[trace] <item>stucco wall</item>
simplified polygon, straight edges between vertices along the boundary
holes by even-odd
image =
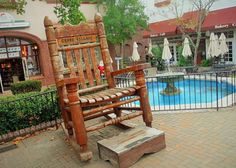
[[[22,15],[17,15],[16,12],[7,10],[2,10],[1,8],[0,12],[6,12],[14,16],[16,20],[24,20],[28,22],[30,22],[30,28],[16,29],[17,31],[21,31],[29,33],[39,37],[42,40],[46,40],[46,39],[43,22],[45,16],[47,16],[56,23],[58,20],[56,16],[53,11],[56,4],[49,4],[45,1],[41,1],[37,0],[33,1],[31,0],[27,0],[27,4],[25,8],[25,13]],[[81,10],[84,14],[87,20],[92,20],[97,10],[96,4],[81,4]]]

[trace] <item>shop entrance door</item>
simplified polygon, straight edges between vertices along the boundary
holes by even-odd
[[[16,82],[25,80],[23,68],[22,62],[21,58],[13,58],[15,59],[10,59],[0,60],[0,72],[2,80],[2,84],[3,90],[9,90],[12,83],[16,83]]]

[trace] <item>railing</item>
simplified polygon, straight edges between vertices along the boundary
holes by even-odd
[[[163,81],[163,74],[162,77],[152,76],[154,77],[146,77],[147,85],[149,95],[149,99],[152,111],[169,111],[180,110],[203,109],[210,109],[215,108],[217,109],[225,107],[234,106],[236,103],[236,70],[232,71],[227,71],[215,72],[203,73],[185,74],[182,76],[175,77],[174,81],[174,85],[177,90],[179,89],[180,93],[166,94],[162,92],[166,87],[168,82],[173,81],[172,75],[165,76]],[[120,77],[116,79],[120,87],[128,86],[135,82],[134,78]],[[137,106],[138,102],[128,105],[130,106]]]
[[[56,91],[52,90],[54,91],[49,91],[37,94],[27,97],[23,97],[15,100],[9,101],[4,101],[0,102],[0,135],[3,134],[14,131],[44,123],[60,118],[60,113],[56,96]]]
[[[147,86],[149,95],[149,99],[152,111],[170,111],[179,110],[202,109],[210,109],[215,108],[217,109],[236,105],[236,71],[225,71],[223,72],[215,72],[200,74],[201,73],[189,74],[185,74],[182,78],[181,76],[176,79],[174,83],[175,87],[180,90],[180,93],[165,95],[163,92],[167,85],[167,81],[172,79],[168,76],[163,80],[156,76],[146,77]],[[16,100],[0,102],[0,135],[13,131],[18,130],[42,123],[54,120],[60,117],[60,112],[56,96],[56,91],[49,91],[28,97],[24,97]],[[136,82],[130,73],[129,76],[117,77],[117,84],[121,87],[130,86]],[[138,106],[140,102],[134,102],[136,103],[128,104],[128,106]]]

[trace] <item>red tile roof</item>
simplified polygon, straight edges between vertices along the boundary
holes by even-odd
[[[204,31],[218,29],[225,28],[236,27],[236,6],[234,7],[226,8],[209,12],[203,24],[202,29]],[[175,19],[169,19],[171,20],[167,20],[153,23],[149,24],[149,30],[145,31],[143,35],[145,37],[164,36],[173,35],[179,33],[177,30],[177,27],[175,23]],[[188,12],[183,15],[184,20],[185,19],[192,19],[197,17],[197,11],[192,11],[194,12]]]

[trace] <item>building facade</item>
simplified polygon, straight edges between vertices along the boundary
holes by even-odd
[[[54,83],[53,75],[46,38],[43,21],[45,16],[48,16],[55,23],[59,22],[54,12],[54,8],[57,4],[56,5],[57,0],[28,0],[25,9],[25,13],[22,15],[17,15],[15,11],[4,10],[0,8],[0,80],[1,90],[5,90],[9,89],[10,84],[19,81],[30,79],[41,80],[44,85],[49,85]],[[87,20],[92,20],[97,10],[96,4],[90,3],[82,3],[81,6],[81,10],[84,14]]]
[[[210,36],[211,32],[215,33],[219,38],[221,33],[224,33],[226,37],[226,42],[230,51],[224,55],[224,59],[226,63],[231,64],[236,64],[236,14],[235,16],[236,10],[236,6],[232,7],[211,11],[207,16],[202,26],[202,36],[198,52],[198,64],[200,64],[202,59],[209,59],[210,57],[208,53],[208,48],[210,40]],[[163,46],[163,42],[165,37],[167,38],[170,44],[170,49],[172,53],[172,63],[175,64],[177,63],[179,55],[178,52],[178,47],[183,45],[184,38],[182,34],[179,30],[177,25],[175,19],[169,19],[171,20],[166,20],[149,24],[149,30],[144,32],[144,38],[150,38],[152,42],[153,47],[158,46]],[[193,12],[187,12],[181,17],[189,18],[194,17],[195,13]],[[193,39],[196,34],[192,31],[187,32]]]

